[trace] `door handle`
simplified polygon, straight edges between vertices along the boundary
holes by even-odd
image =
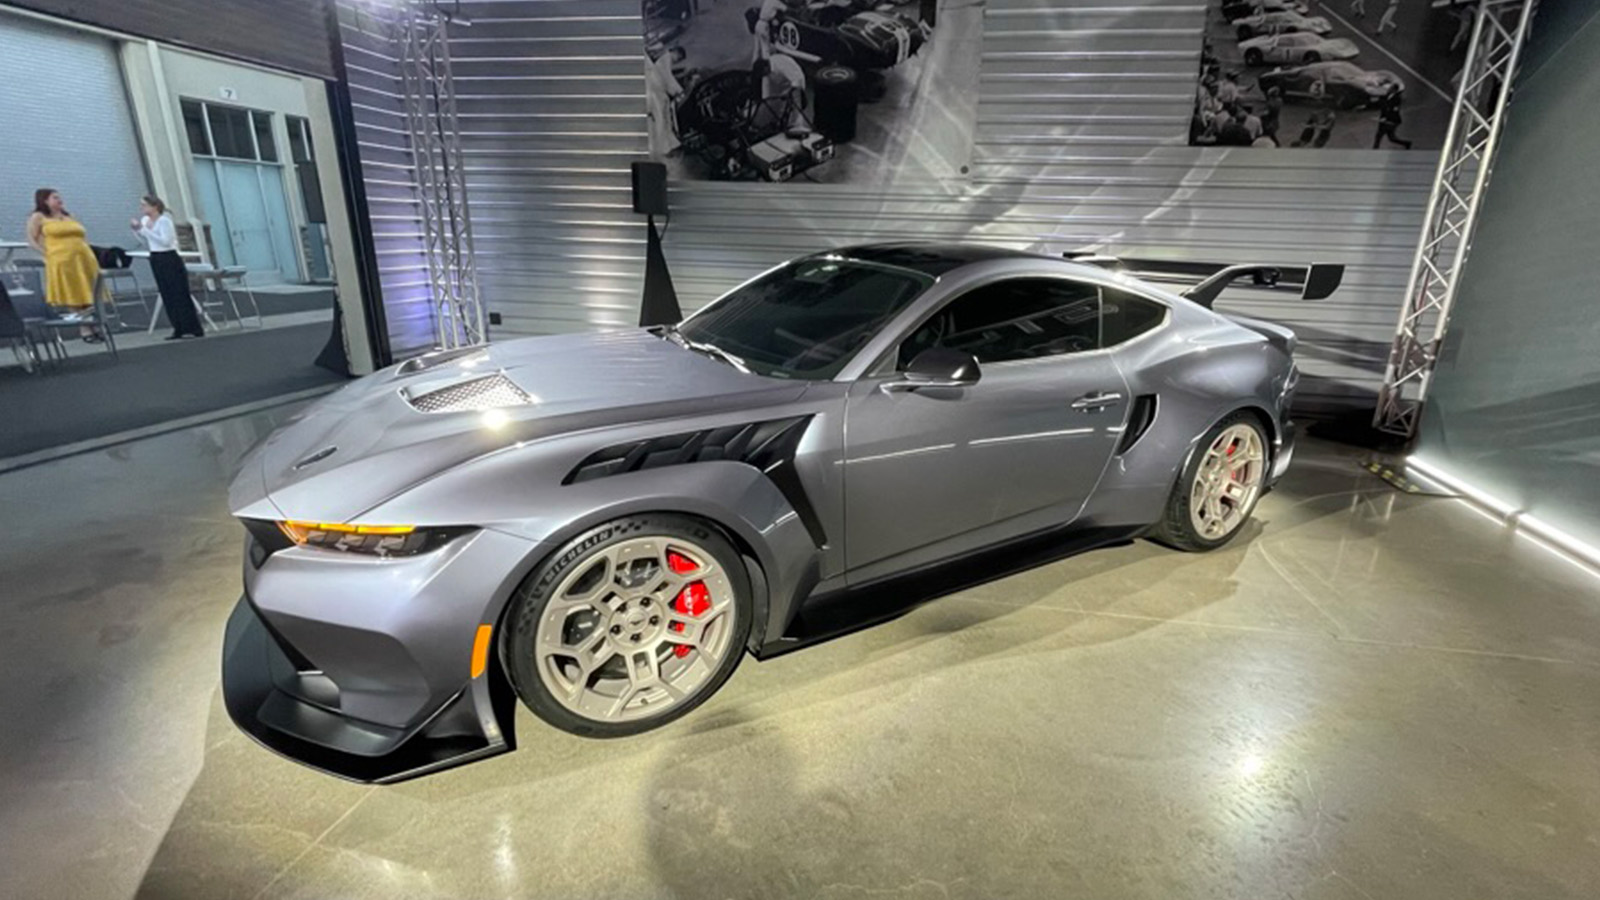
[[[1123,398],[1122,393],[1112,392],[1095,392],[1083,396],[1072,402],[1071,407],[1076,410],[1090,412],[1097,411],[1120,402]]]

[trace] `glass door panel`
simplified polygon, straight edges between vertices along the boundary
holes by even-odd
[[[229,235],[227,212],[224,205],[215,160],[197,159],[195,163],[195,172],[201,209],[197,211],[197,216],[208,225],[217,263],[224,266],[237,265],[233,244]]]
[[[218,160],[216,164],[226,213],[226,229],[232,245],[235,264],[247,268],[251,280],[259,282],[276,282],[282,279],[272,236],[272,227],[255,163],[238,163]]]

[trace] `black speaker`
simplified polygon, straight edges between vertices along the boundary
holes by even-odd
[[[857,72],[850,67],[829,63],[816,69],[812,78],[815,97],[813,113],[815,129],[836,143],[848,143],[856,137],[860,87]]]
[[[664,164],[655,162],[633,162],[632,167],[632,188],[633,210],[637,213],[649,215],[666,215],[668,211],[666,177],[666,168]]]

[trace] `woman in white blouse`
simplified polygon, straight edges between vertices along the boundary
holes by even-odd
[[[174,330],[167,340],[204,336],[190,291],[187,271],[178,251],[176,229],[172,218],[159,198],[152,195],[142,197],[140,218],[131,220],[130,225],[148,245],[150,252],[149,260],[165,310]]]

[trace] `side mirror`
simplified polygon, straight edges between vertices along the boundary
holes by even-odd
[[[934,347],[923,351],[916,356],[899,379],[885,383],[881,388],[886,391],[910,391],[926,388],[949,388],[971,386],[980,380],[981,374],[978,362],[971,354],[944,347]]]

